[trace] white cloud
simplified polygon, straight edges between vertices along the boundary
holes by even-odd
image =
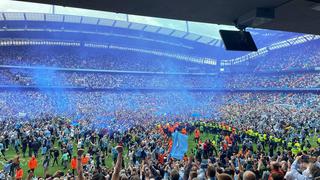
[[[31,12],[46,13],[50,13],[52,7],[51,5],[35,3],[25,2],[16,1],[8,0],[1,0],[0,3],[0,11],[3,12]]]

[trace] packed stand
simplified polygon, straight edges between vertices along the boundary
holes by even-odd
[[[286,48],[282,48],[271,51],[265,55],[256,59],[252,60],[251,64],[256,65],[255,71],[277,71],[286,70],[305,69],[312,68],[320,66],[320,51],[319,47],[320,40],[315,40],[310,42],[304,43],[297,45],[290,46]]]
[[[21,69],[5,68],[0,70],[1,85],[21,86],[52,87],[78,87],[98,89],[101,88],[126,88],[133,89],[137,88],[158,89],[187,88],[185,89],[208,88],[214,89],[216,88],[239,89],[262,88],[316,88],[320,87],[320,73],[316,72],[304,73],[267,74],[256,74],[246,73],[234,75],[230,73],[211,75],[170,75],[148,74],[120,73],[115,74],[109,73],[100,73],[89,71],[83,72],[75,71],[66,71],[68,72],[46,69]]]
[[[64,68],[81,69],[101,69],[108,70],[131,71],[165,72],[213,72],[212,66],[210,65],[195,63],[163,56],[125,50],[107,49],[76,47],[63,47],[55,46],[57,47],[45,46],[11,46],[9,47],[0,47],[0,59],[1,65],[31,66]]]

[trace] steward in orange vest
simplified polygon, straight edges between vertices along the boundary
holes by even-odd
[[[16,178],[14,179],[18,180],[22,180],[23,176],[23,169],[19,166],[18,165],[16,172]]]
[[[89,161],[89,157],[84,154],[81,160],[81,164],[82,164],[84,170],[87,170],[87,165]]]
[[[195,142],[198,142],[200,137],[200,133],[199,129],[196,129],[194,133],[194,136]]]
[[[72,174],[75,175],[75,171],[77,168],[77,158],[75,155],[71,161],[71,164]]]
[[[33,157],[32,155],[32,157],[28,163],[28,166],[30,170],[34,172],[34,171],[37,167],[37,160],[34,155]]]
[[[87,165],[89,160],[89,159],[90,158],[85,155],[84,154],[81,160],[83,166]]]

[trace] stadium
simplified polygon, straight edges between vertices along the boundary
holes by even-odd
[[[80,179],[113,179],[146,179],[197,180],[212,179],[223,180],[284,179],[291,180],[320,179],[320,35],[313,33],[290,32],[247,27],[250,32],[258,48],[257,52],[227,51],[223,41],[217,34],[219,28],[236,29],[230,26],[220,26],[212,24],[102,12],[66,7],[23,2],[7,1],[0,5],[0,180],[21,179]],[[210,34],[207,29],[216,27],[215,32]],[[14,7],[20,10],[9,10]]]

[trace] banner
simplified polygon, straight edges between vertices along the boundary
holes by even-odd
[[[183,159],[185,153],[187,152],[188,148],[188,136],[176,131],[172,134],[173,136],[173,143],[170,155],[171,155],[171,157],[181,160]]]

